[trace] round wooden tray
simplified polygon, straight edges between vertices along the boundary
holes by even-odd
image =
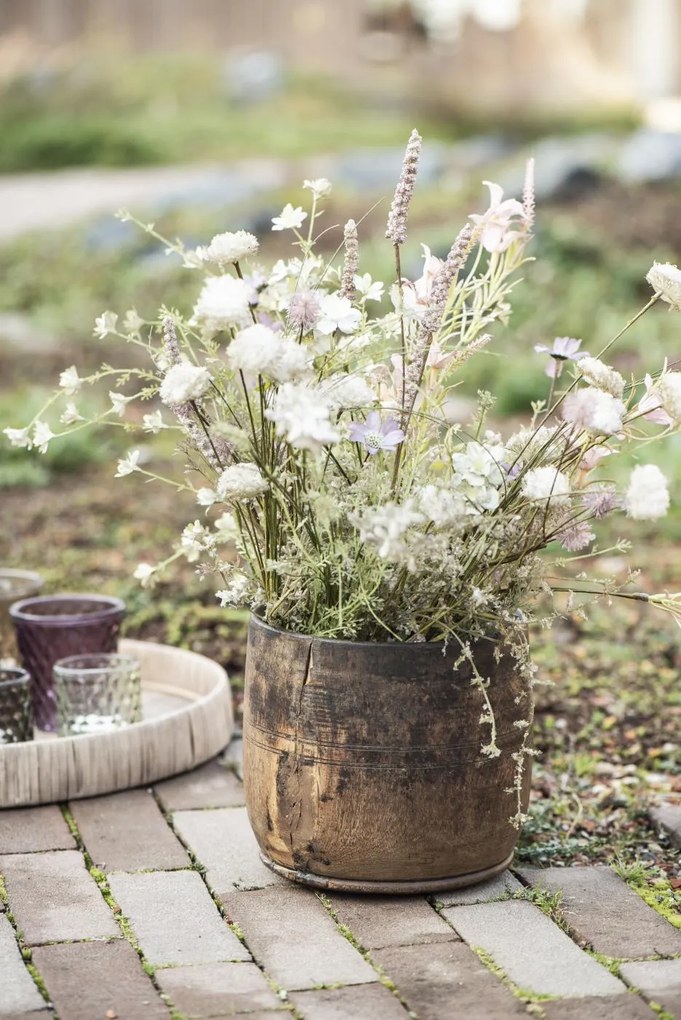
[[[70,737],[58,737],[37,732],[34,741],[17,744],[0,744],[0,808],[34,805],[85,797],[146,784],[193,768],[211,758],[226,746],[233,732],[233,714],[229,682],[223,668],[212,660],[193,652],[148,642],[121,640],[119,647],[121,653],[132,655],[140,661],[142,677],[142,721],[120,730]]]

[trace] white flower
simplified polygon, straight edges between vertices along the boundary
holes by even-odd
[[[67,395],[72,396],[80,389],[82,382],[78,374],[77,367],[73,365],[60,373],[59,386],[64,389]]]
[[[230,579],[229,588],[216,591],[216,598],[219,599],[221,607],[232,606],[236,606],[244,603],[249,595],[251,586],[249,579],[244,574],[238,573],[234,573]]]
[[[37,420],[34,425],[32,441],[32,445],[38,449],[40,453],[45,454],[47,451],[49,442],[54,436],[49,425],[45,422]]]
[[[603,391],[590,386],[569,394],[565,399],[561,411],[563,419],[577,426],[600,434],[611,435],[621,431],[626,408],[622,401]]]
[[[218,497],[216,491],[208,487],[201,487],[196,493],[196,499],[198,504],[202,506],[210,507],[217,501]]]
[[[310,353],[306,347],[287,338],[281,341],[279,354],[270,365],[266,374],[277,383],[293,382],[302,378],[309,372],[312,360]]]
[[[425,517],[437,527],[450,527],[460,522],[470,511],[458,492],[437,485],[427,484],[419,491],[417,497],[418,509]]]
[[[224,470],[218,479],[216,489],[218,496],[223,500],[242,500],[256,497],[269,490],[269,484],[263,477],[258,466],[252,463],[239,463],[231,465]]]
[[[216,277],[210,277],[205,281],[193,312],[193,322],[202,325],[208,332],[218,332],[231,326],[245,326],[250,318],[250,304],[254,295],[253,288],[242,279],[225,275]]]
[[[489,450],[480,443],[470,442],[466,445],[465,452],[454,453],[451,458],[456,474],[460,475],[468,484],[475,486],[483,486],[490,482],[496,485],[502,484],[503,476],[499,463],[504,451],[501,447]]]
[[[578,360],[577,367],[588,384],[606,392],[617,399],[621,398],[624,390],[625,380],[621,374],[604,363],[597,358],[586,355]]]
[[[672,420],[676,424],[681,424],[681,373],[677,372],[665,372],[658,381],[656,389],[661,399],[662,408]]]
[[[258,250],[259,244],[257,238],[252,234],[242,230],[233,233],[227,232],[214,236],[211,242],[202,252],[202,259],[220,265],[236,263],[242,259],[254,255]]]
[[[272,231],[282,231],[288,229],[299,229],[304,221],[307,217],[307,213],[303,211],[301,206],[294,208],[290,202],[284,208],[279,216],[272,218]]]
[[[554,506],[567,503],[570,491],[570,480],[565,474],[550,466],[545,466],[529,470],[523,475],[521,489],[522,493],[531,501],[551,500]]]
[[[79,412],[74,402],[68,402],[66,408],[60,418],[60,422],[65,425],[71,425],[78,421],[83,421],[83,418]]]
[[[209,548],[213,541],[213,536],[198,520],[184,527],[181,537],[180,546],[183,553],[190,563],[196,562],[199,558],[202,552]]]
[[[106,336],[115,331],[118,319],[118,315],[110,311],[105,311],[100,317],[96,318],[94,333],[99,339],[104,339]]]
[[[140,562],[133,573],[133,577],[141,582],[141,587],[152,587],[155,580],[155,576],[157,568],[150,564],[142,562]]]
[[[303,184],[303,189],[310,189],[316,199],[326,197],[332,192],[332,183],[327,179],[323,177],[311,180],[306,179]]]
[[[153,434],[157,434],[166,427],[165,423],[163,421],[162,414],[160,410],[144,415],[142,421],[143,429]]]
[[[360,376],[354,375],[336,374],[325,379],[319,386],[319,391],[325,395],[334,411],[343,409],[367,407],[372,405],[376,399],[376,395],[370,386]]]
[[[12,446],[22,448],[27,448],[31,446],[29,432],[29,428],[18,429],[12,428],[4,428],[3,432]]]
[[[127,404],[135,398],[113,391],[109,391],[109,398],[112,403],[112,407],[111,411],[121,417],[123,417]]]
[[[361,314],[358,310],[353,308],[349,298],[341,297],[337,294],[331,294],[324,297],[320,303],[320,319],[316,326],[320,333],[328,335],[339,329],[345,335],[356,331],[361,321]]]
[[[681,271],[675,265],[667,263],[662,264],[655,262],[645,278],[657,294],[675,310],[681,310]]]
[[[215,541],[221,543],[229,542],[235,540],[239,534],[239,530],[237,522],[234,516],[229,512],[224,512],[215,522]]]
[[[281,340],[273,331],[266,326],[259,324],[254,324],[240,331],[231,343],[227,352],[227,359],[231,367],[236,371],[241,371],[248,375],[266,374],[269,367],[279,354],[281,346]]]
[[[265,411],[265,417],[274,422],[277,434],[286,437],[287,442],[296,448],[317,451],[326,445],[338,441],[341,437],[330,421],[332,406],[325,395],[302,384],[284,383],[277,393],[273,407]]]
[[[657,465],[637,465],[631,473],[628,487],[625,496],[625,507],[628,517],[639,520],[654,520],[665,515],[669,507],[670,501],[666,478]]]
[[[140,456],[140,450],[135,450],[130,452],[129,452],[125,458],[118,461],[117,470],[115,474],[117,478],[123,477],[132,473],[139,469],[138,463]]]
[[[163,379],[159,391],[159,395],[162,402],[171,407],[188,401],[197,400],[207,392],[211,383],[211,376],[206,368],[185,362],[181,362],[171,367]]]
[[[126,312],[123,323],[124,330],[128,333],[137,333],[145,323],[134,308]]]
[[[362,275],[355,275],[353,279],[356,291],[365,301],[369,300],[378,301],[382,300],[384,289],[384,284],[380,281],[373,281],[369,272]]]
[[[361,540],[376,547],[378,555],[384,559],[395,562],[404,562],[410,570],[415,569],[414,558],[405,540],[409,528],[425,522],[425,516],[417,508],[414,499],[409,499],[401,504],[390,502],[379,507],[366,509],[361,516],[351,516],[350,520],[359,530]]]

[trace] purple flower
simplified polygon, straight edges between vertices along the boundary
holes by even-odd
[[[381,424],[380,413],[372,410],[367,416],[366,423],[353,422],[350,426],[349,437],[351,441],[361,443],[366,449],[370,455],[375,455],[381,450],[394,451],[399,444],[405,439],[405,434],[394,418],[389,418]]]
[[[556,337],[552,347],[541,344],[535,345],[535,352],[548,354],[552,357],[545,370],[545,374],[551,378],[558,378],[562,371],[564,361],[571,360],[577,361],[587,353],[578,351],[583,340],[569,337]]]
[[[557,536],[563,546],[567,551],[574,552],[578,552],[587,547],[596,537],[587,521],[583,521],[574,524],[568,527]]]

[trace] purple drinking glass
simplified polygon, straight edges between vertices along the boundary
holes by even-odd
[[[74,594],[45,596],[21,600],[10,607],[10,617],[15,628],[20,657],[32,680],[34,722],[38,729],[51,732],[56,731],[56,701],[53,678],[53,666],[58,659],[89,653],[111,653],[116,651],[121,622],[125,613],[125,603],[120,599],[107,596]]]

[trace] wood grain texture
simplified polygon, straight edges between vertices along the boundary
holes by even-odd
[[[348,880],[381,882],[429,880],[468,874],[499,866],[512,852],[519,835],[508,820],[516,811],[515,795],[507,792],[514,779],[513,753],[521,746],[522,732],[512,724],[524,715],[515,702],[523,687],[509,655],[495,662],[492,642],[475,647],[479,672],[490,679],[489,695],[495,710],[501,756],[491,760],[479,752],[490,730],[480,725],[481,695],[471,683],[470,666],[454,670],[457,652],[434,644],[388,644],[333,641],[286,633],[253,618],[249,630],[244,711],[244,779],[249,818],[262,851],[276,863],[297,872]],[[529,759],[524,794],[525,808],[529,797]]]
[[[118,650],[140,659],[144,686],[181,694],[183,699],[173,710],[151,715],[141,722],[119,730],[82,736],[35,740],[27,743],[0,745],[0,808],[32,805],[92,796],[145,784],[191,769],[213,757],[228,743],[233,731],[233,718],[229,684],[224,670],[216,663],[196,653],[148,642],[122,640]]]

